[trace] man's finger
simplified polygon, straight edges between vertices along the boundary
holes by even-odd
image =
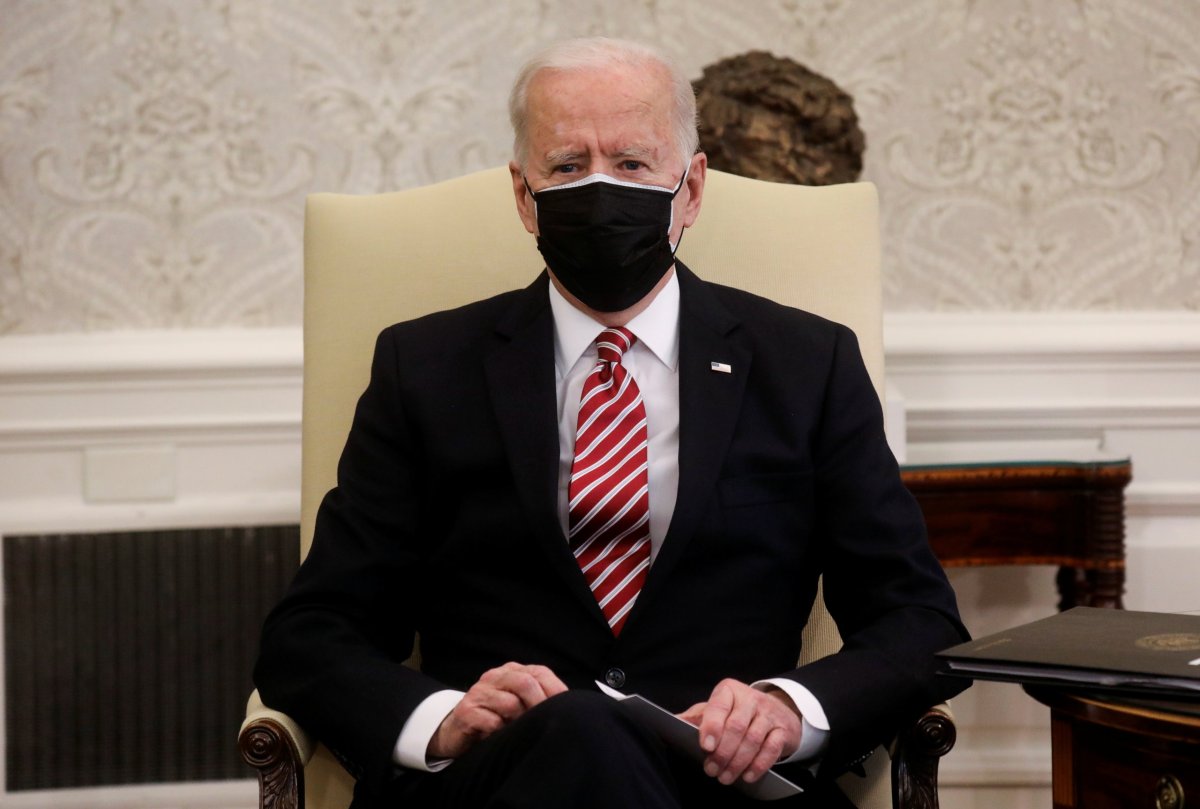
[[[717,685],[705,706],[699,725],[699,733],[702,749],[710,753],[715,751],[723,731],[727,716],[732,708],[734,699],[733,689],[723,680]]]
[[[495,686],[517,696],[523,704],[523,709],[527,710],[539,704],[551,695],[544,690],[543,684],[530,672],[526,669],[507,671],[496,681]]]
[[[703,715],[707,703],[701,702],[693,705],[682,712],[676,714],[677,717],[688,723],[698,727],[700,721]]]
[[[489,736],[505,724],[505,719],[484,707],[466,703],[465,698],[443,721],[435,732],[427,747],[427,753],[435,758],[456,758],[466,752],[474,743]]]
[[[546,697],[550,697],[568,690],[568,688],[554,672],[547,667],[539,665],[532,665],[527,667],[528,672],[534,677],[541,686],[542,690]]]
[[[709,763],[714,764],[723,782],[728,783],[734,779],[725,777],[728,773],[732,762],[745,743],[753,744],[756,753],[758,744],[770,729],[764,728],[761,722],[754,726],[757,718],[757,701],[753,695],[745,693],[736,694],[733,704],[726,714],[723,726],[717,737],[717,745],[709,757]],[[745,738],[753,727],[759,738],[745,742]],[[750,757],[746,757],[742,767],[749,762]],[[740,770],[733,776],[740,775]]]
[[[487,687],[481,689],[478,693],[473,695],[469,707],[477,707],[494,713],[506,721],[510,721],[520,716],[526,709],[524,701],[520,696],[502,688]]]
[[[747,769],[756,759],[762,751],[765,743],[774,729],[770,717],[762,713],[755,713],[749,725],[735,747],[730,752],[727,761],[718,779],[725,784],[729,784],[740,778]],[[725,746],[724,739],[718,749],[719,754]]]
[[[786,732],[780,728],[775,728],[769,733],[757,755],[741,775],[746,782],[751,783],[756,781],[780,760],[786,738]]]
[[[459,732],[473,740],[480,740],[497,731],[507,723],[506,717],[486,707],[478,706],[468,709],[456,718]]]

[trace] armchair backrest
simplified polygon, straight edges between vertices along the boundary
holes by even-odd
[[[503,166],[422,188],[370,196],[315,194],[308,198],[305,226],[304,366],[301,555],[310,546],[317,505],[336,481],[336,467],[359,395],[367,384],[375,337],[386,325],[528,285],[544,264],[517,216],[507,169]],[[871,378],[882,396],[883,378],[882,316],[878,208],[875,187],[867,182],[816,188],[770,183],[709,170],[702,216],[683,238],[678,256],[702,278],[736,287],[842,322],[856,332]],[[819,597],[804,635],[804,661],[828,654],[841,645],[836,629]],[[313,803],[343,806],[348,796],[345,785],[309,778],[308,789],[329,790],[338,797]],[[886,783],[872,785],[872,800],[864,801],[859,787],[854,790],[860,806],[890,805]],[[327,757],[317,756],[309,769],[336,770]]]
[[[358,399],[367,382],[375,337],[386,325],[528,285],[544,263],[517,216],[507,169],[500,167],[422,188],[377,195],[314,194],[308,198],[305,226],[304,371],[302,493],[302,554],[308,551],[318,503],[335,482],[336,466]],[[882,317],[877,196],[870,183],[815,187],[770,183],[710,170],[702,213],[696,225],[684,233],[678,256],[704,279],[738,287],[846,324],[856,332],[875,387],[883,393]]]

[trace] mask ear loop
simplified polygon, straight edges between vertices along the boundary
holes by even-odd
[[[537,220],[538,206],[536,194],[532,189],[527,181],[527,177],[523,173],[522,179],[526,189],[534,205],[535,222]]]
[[[690,171],[690,160],[685,168],[684,173],[672,194],[668,230],[668,243],[671,248],[672,258],[675,255],[682,240],[683,231],[681,231],[680,238],[672,245],[670,241],[670,232],[673,226],[673,203],[675,198],[685,183]]]

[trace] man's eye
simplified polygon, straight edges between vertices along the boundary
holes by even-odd
[[[621,163],[622,170],[632,172],[640,169],[644,166],[640,161],[632,160],[626,160]]]
[[[566,174],[574,173],[579,168],[574,164],[564,164],[557,166],[553,169],[555,173]]]

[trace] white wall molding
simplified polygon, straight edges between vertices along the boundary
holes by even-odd
[[[1126,429],[1200,429],[1200,312],[1136,313],[891,313],[884,318],[888,379],[905,399],[909,443],[1028,438],[1101,437],[1102,431]]]
[[[1133,483],[1126,492],[1126,512],[1128,518],[1163,517],[1187,517],[1200,519],[1200,482],[1185,482],[1181,483]]]
[[[0,339],[0,374],[7,382],[25,379],[74,381],[83,378],[139,378],[159,384],[172,377],[195,380],[207,374],[229,379],[241,375],[257,379],[266,374],[290,376],[296,372],[302,357],[301,330],[297,328],[245,328],[125,331],[6,336]]]
[[[983,358],[987,357],[1040,356],[1070,360],[1096,358],[1117,362],[1124,358],[1157,356],[1173,364],[1183,359],[1200,368],[1200,312],[1177,310],[1158,311],[966,312],[889,312],[885,314],[887,351],[906,358],[959,356]]]
[[[250,780],[200,782],[168,785],[163,784],[17,792],[4,793],[0,801],[7,809],[134,809],[155,809],[242,809],[258,804],[258,785],[256,780]]]
[[[1136,476],[1127,493],[1131,510],[1143,515],[1161,509],[1195,515],[1200,496],[1200,474],[1187,459],[1188,449],[1200,449],[1200,312],[1128,312],[990,313],[889,313],[884,320],[889,383],[903,400],[910,461],[971,457],[1133,457]]]
[[[0,337],[0,533],[62,532],[298,521],[302,340],[299,328],[154,331]],[[129,479],[97,481],[95,475],[109,475],[115,464]],[[133,468],[124,469],[126,455],[132,457]]]

